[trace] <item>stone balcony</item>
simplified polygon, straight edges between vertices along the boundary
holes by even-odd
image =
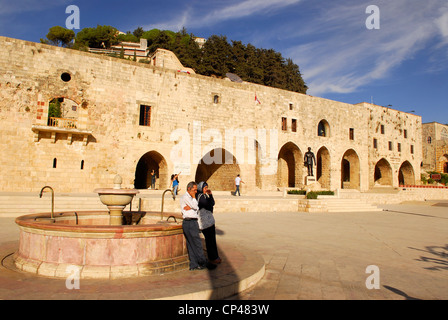
[[[77,128],[77,120],[75,119],[53,118],[49,118],[48,125],[33,125],[31,130],[35,133],[34,142],[38,142],[41,137],[41,133],[47,132],[51,134],[52,143],[56,143],[57,137],[66,136],[67,138],[67,144],[72,144],[74,136],[79,135],[83,137],[83,146],[87,145],[89,136],[92,136],[92,131]]]

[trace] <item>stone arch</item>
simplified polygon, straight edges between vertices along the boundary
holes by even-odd
[[[167,163],[165,159],[161,154],[156,151],[150,151],[143,155],[138,161],[135,173],[134,187],[137,189],[148,189],[151,185],[151,171],[154,170],[156,175],[156,189],[164,189],[168,188],[170,183]]]
[[[318,129],[317,127],[318,135],[318,136],[325,137],[329,137],[330,135],[330,127],[328,121],[324,119],[322,119],[318,124]]]
[[[381,158],[376,164],[374,170],[374,184],[384,185],[391,186],[393,185],[393,179],[392,168],[389,162],[384,158]]]
[[[49,101],[47,125],[50,126],[62,127],[77,128],[77,121],[79,117],[79,111],[80,105],[75,101],[71,99],[64,97],[54,97]]]
[[[344,154],[341,161],[341,187],[344,189],[360,189],[360,162],[359,157],[355,150],[349,148]]]
[[[448,173],[448,155],[444,155],[445,159],[446,159],[443,165],[442,172],[444,173]]]
[[[438,164],[437,168],[439,172],[446,173],[448,173],[448,154],[445,154],[439,158]]]
[[[279,152],[278,158],[277,181],[277,187],[298,187],[303,185],[303,155],[301,151],[297,145],[292,142],[288,142],[284,145],[283,145]]]
[[[200,160],[196,170],[195,179],[196,182],[206,181],[211,190],[222,191],[231,191],[235,189],[234,184],[234,180],[238,173],[240,175],[240,168],[234,155],[225,149],[217,148],[210,151]]]
[[[331,166],[330,155],[328,149],[324,146],[318,150],[316,158],[316,178],[317,180],[320,184],[322,188],[330,189],[330,179],[331,177],[330,172]]]
[[[404,161],[400,167],[399,172],[399,185],[414,185],[415,183],[415,177],[414,170],[410,162],[408,161]]]

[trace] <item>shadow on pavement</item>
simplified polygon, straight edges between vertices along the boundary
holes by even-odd
[[[419,251],[424,252],[428,254],[428,256],[421,256],[417,261],[425,262],[433,264],[433,265],[424,269],[438,271],[444,270],[448,270],[448,243],[443,246],[428,246],[424,249],[420,249],[411,247],[408,248]]]
[[[422,300],[417,298],[409,296],[404,292],[400,290],[390,286],[384,285],[383,287],[393,292],[394,293],[403,297],[407,300]]]

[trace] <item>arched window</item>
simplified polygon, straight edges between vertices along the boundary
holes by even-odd
[[[77,125],[79,109],[79,105],[75,101],[61,97],[52,99],[49,103],[48,115],[48,119],[47,126],[68,128],[76,129]]]
[[[329,125],[327,121],[325,120],[321,120],[318,125],[318,136],[324,137],[328,137],[329,135]]]
[[[56,168],[57,166],[57,158],[54,158],[53,161],[53,168]]]
[[[430,144],[431,144],[432,140],[433,139],[429,136],[427,139],[427,143]]]

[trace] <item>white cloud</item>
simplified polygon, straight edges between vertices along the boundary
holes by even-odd
[[[56,7],[62,5],[69,5],[74,0],[38,0],[40,1],[32,0],[13,0],[15,1],[7,0],[0,0],[0,16],[5,15],[18,14],[26,12],[37,12],[45,10],[52,7]]]
[[[215,8],[207,8],[208,3],[201,3],[202,11],[209,10],[209,12],[205,14],[195,14],[195,8],[190,7],[175,18],[169,21],[156,23],[150,27],[156,27],[162,29],[178,30],[185,26],[186,27],[197,27],[213,25],[225,21],[242,18],[258,14],[265,14],[300,2],[303,0],[247,0],[243,1],[230,1],[231,3],[226,6]]]
[[[174,30],[179,30],[184,26],[188,28],[200,28],[257,15],[265,16],[270,29],[261,31],[254,25],[251,30],[251,42],[263,47],[281,39],[281,43],[283,56],[290,57],[299,65],[305,80],[310,88],[309,93],[315,95],[323,95],[327,93],[348,93],[353,92],[364,86],[386,78],[390,75],[405,61],[409,61],[424,49],[428,55],[428,64],[435,60],[440,62],[441,52],[448,44],[448,6],[445,0],[427,0],[424,4],[407,0],[379,1],[375,3],[380,9],[381,28],[377,30],[368,30],[365,24],[367,17],[366,8],[373,3],[369,1],[349,0],[332,1],[292,0],[248,0],[240,1],[212,1],[204,3],[197,7],[191,3],[173,19],[146,27]],[[303,12],[311,12],[298,19],[281,19],[285,10],[296,10],[298,15]],[[445,69],[444,64],[428,65],[427,71]],[[274,19],[270,19],[272,12],[278,13]]]
[[[437,26],[439,29],[440,35],[442,36],[443,40],[444,43],[448,43],[448,5],[444,8],[443,13],[435,22]]]
[[[440,15],[440,8],[445,7],[445,0],[430,0],[423,6],[418,3],[410,4],[404,0],[396,0],[379,4],[381,23],[381,30],[369,30],[364,26],[368,15],[364,13],[368,4],[359,5],[359,1],[346,0],[343,5],[339,1],[337,7],[328,7],[321,11],[319,16],[308,21],[307,28],[294,36],[313,36],[313,30],[317,30],[314,41],[298,45],[289,49],[288,54],[301,68],[302,73],[310,89],[309,93],[315,95],[321,95],[332,92],[341,93],[348,93],[353,92],[365,85],[386,77],[397,67],[405,61],[412,58],[440,33],[445,39],[448,32],[447,20],[448,14]]]
[[[214,23],[228,20],[232,19],[236,19],[261,13],[271,10],[275,9],[277,10],[284,7],[300,2],[300,0],[247,0],[240,3],[236,3],[226,7],[216,10],[204,17],[201,22],[204,23]]]

